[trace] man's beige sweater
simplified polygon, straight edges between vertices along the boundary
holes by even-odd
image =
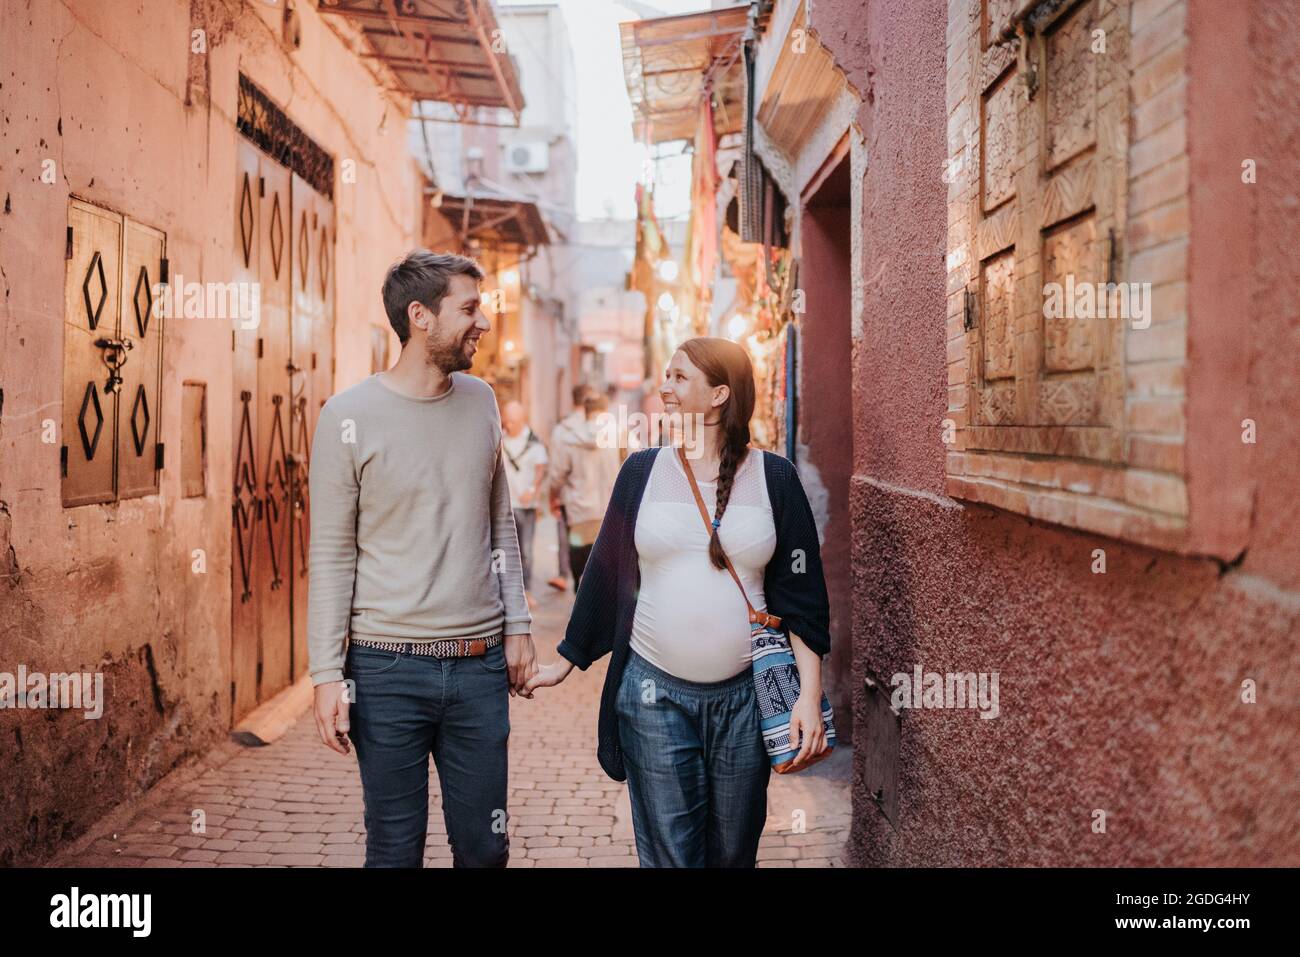
[[[500,420],[493,390],[477,377],[454,372],[450,389],[435,398],[413,398],[394,391],[375,374],[329,399],[322,409],[315,433],[310,462],[311,537],[309,555],[308,649],[313,684],[342,680],[347,635],[423,640],[528,633],[532,625],[524,593],[519,550],[502,457]]]

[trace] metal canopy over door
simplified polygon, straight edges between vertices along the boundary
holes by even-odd
[[[332,343],[332,205],[301,179],[241,137],[235,187],[236,278],[260,284],[260,315],[256,329],[242,329],[237,321],[231,342],[234,350],[234,490],[232,540],[232,722],[306,672],[306,562],[308,539],[307,465],[310,439],[320,407],[333,387],[330,365],[321,370],[319,342]]]

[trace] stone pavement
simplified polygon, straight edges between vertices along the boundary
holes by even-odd
[[[265,747],[247,748],[228,741],[168,778],[136,804],[115,811],[57,856],[50,866],[103,867],[319,866],[360,867],[365,856],[361,784],[354,754],[338,755],[320,743],[310,711],[303,713],[285,736]],[[539,690],[533,700],[511,699],[509,823],[512,867],[635,867],[637,863],[626,785],[607,778],[597,763],[595,752],[596,717],[607,657],[586,672],[574,671],[559,688]],[[788,777],[771,775],[769,815],[759,854],[760,866],[839,866],[849,823],[850,753],[839,748],[833,756],[803,774]],[[573,592],[554,593],[539,576],[539,607],[533,611],[539,660],[552,661],[566,621]],[[431,763],[429,835],[425,866],[451,866],[437,780]],[[191,832],[196,809],[204,812],[204,833]],[[539,554],[549,550],[539,536]]]

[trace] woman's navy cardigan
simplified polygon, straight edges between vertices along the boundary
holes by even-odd
[[[640,582],[639,562],[634,539],[638,510],[656,456],[661,448],[639,450],[628,457],[619,473],[594,546],[580,581],[566,635],[556,650],[583,671],[604,654],[613,652],[601,697],[598,727],[598,761],[610,777],[621,782],[626,778],[614,704],[630,648],[630,637]],[[778,542],[763,577],[767,611],[782,618],[785,627],[821,656],[829,652],[829,608],[815,520],[794,465],[782,456],[762,450],[766,483]]]

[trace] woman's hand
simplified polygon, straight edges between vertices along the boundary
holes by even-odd
[[[792,769],[797,769],[805,762],[823,753],[827,747],[826,735],[821,713],[820,702],[821,693],[818,687],[815,695],[806,690],[802,691],[791,713],[790,738],[792,746],[799,742],[802,735],[802,743],[798,752],[792,760],[790,765]]]
[[[566,659],[562,658],[555,662],[539,667],[536,672],[527,682],[522,693],[524,697],[531,698],[535,688],[555,686],[563,681],[574,667],[573,663]]]

